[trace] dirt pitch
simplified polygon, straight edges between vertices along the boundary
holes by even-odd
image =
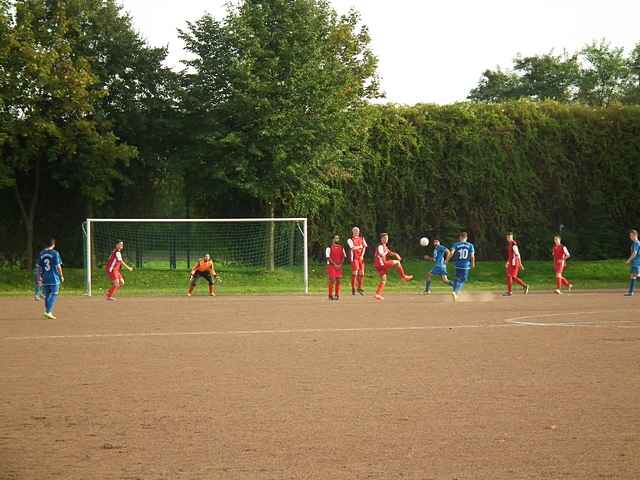
[[[453,306],[449,297],[390,296],[380,305],[370,297],[345,298],[337,305],[318,297],[123,298],[110,305],[100,298],[60,298],[56,321],[40,319],[41,305],[31,300],[0,300],[0,479],[604,479],[640,479],[640,298],[624,298],[619,292],[564,295],[536,294],[506,298],[478,293]]]

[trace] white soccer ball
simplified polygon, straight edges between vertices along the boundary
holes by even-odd
[[[422,237],[419,242],[422,247],[427,247],[429,244],[429,239],[426,237]]]

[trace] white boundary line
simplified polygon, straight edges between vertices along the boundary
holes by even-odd
[[[156,337],[179,336],[221,336],[244,335],[279,334],[333,333],[372,332],[415,331],[450,329],[493,328],[508,327],[512,327],[515,325],[507,324],[489,324],[483,325],[473,324],[471,325],[443,325],[421,326],[375,327],[331,328],[299,329],[257,330],[202,331],[186,332],[143,332],[121,333],[87,334],[58,335],[44,336],[22,336],[4,337],[4,340],[34,340],[67,339],[113,338],[132,337]]]
[[[616,323],[632,323],[636,320],[619,320],[588,322],[555,322],[551,323],[528,321],[527,320],[562,317],[567,316],[590,315],[619,312],[627,312],[631,311],[640,314],[639,309],[608,309],[610,310],[587,311],[570,312],[546,314],[537,314],[511,318],[504,321],[509,324],[525,326],[552,327],[612,327]],[[637,325],[624,326],[624,328],[640,328],[640,318]]]
[[[556,322],[550,323],[527,321],[531,320],[566,316],[589,315],[618,312],[626,312],[631,311],[640,313],[637,309],[619,309],[615,310],[582,311],[546,314],[536,314],[505,319],[502,324],[434,325],[385,327],[320,328],[292,329],[231,330],[180,332],[144,332],[89,334],[54,335],[34,336],[19,336],[3,337],[4,341],[43,340],[71,339],[116,338],[157,337],[202,336],[264,335],[324,333],[383,332],[440,330],[496,328],[525,326],[532,327],[598,327],[621,328],[640,328],[640,322],[636,325],[613,325],[623,323],[632,323],[636,320],[616,320],[601,322]]]

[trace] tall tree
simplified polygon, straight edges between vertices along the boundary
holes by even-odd
[[[92,88],[96,80],[87,60],[74,50],[70,32],[80,28],[78,19],[67,15],[62,3],[39,0],[21,0],[11,3],[3,2],[0,34],[4,36],[0,68],[0,95],[4,127],[1,141],[4,184],[13,188],[25,230],[25,265],[31,269],[34,243],[34,222],[40,198],[43,181],[52,182],[66,188],[77,187],[86,199],[103,200],[109,193],[113,180],[118,177],[117,165],[130,159],[136,152],[129,147],[120,144],[107,123],[96,117],[94,107],[104,93]]]
[[[585,103],[596,106],[607,106],[613,102],[620,101],[623,96],[624,88],[628,80],[629,72],[627,60],[624,55],[624,49],[613,47],[604,40],[598,43],[595,42],[585,47],[580,53],[583,65],[578,98]]]
[[[522,97],[522,86],[520,78],[518,74],[509,71],[505,72],[498,68],[495,70],[485,70],[477,86],[471,90],[467,98],[474,101],[495,102],[499,102]]]
[[[360,139],[361,111],[367,100],[379,96],[375,57],[369,47],[370,38],[356,11],[339,17],[326,0],[246,0],[229,9],[221,22],[207,15],[193,23],[181,35],[194,59],[186,63],[193,72],[186,75],[187,93],[184,104],[191,113],[189,127],[195,140],[194,161],[208,190],[212,181],[225,183],[260,202],[267,216],[286,212],[314,213],[334,195],[340,194],[335,183],[357,172],[355,149]]]

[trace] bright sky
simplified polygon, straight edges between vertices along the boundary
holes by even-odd
[[[352,7],[359,11],[372,36],[372,47],[379,59],[379,71],[387,101],[399,103],[449,103],[464,99],[486,68],[510,67],[512,58],[518,53],[525,55],[545,53],[553,49],[559,53],[565,49],[572,53],[591,41],[606,38],[615,46],[622,46],[628,53],[640,40],[638,21],[640,17],[640,2],[631,0],[464,0],[436,2],[432,0],[331,0],[338,12],[343,13]],[[181,59],[186,58],[175,30],[185,27],[187,21],[196,19],[206,12],[220,18],[224,15],[224,0],[119,0],[132,16],[136,27],[152,46],[169,46],[169,65],[179,68]]]

